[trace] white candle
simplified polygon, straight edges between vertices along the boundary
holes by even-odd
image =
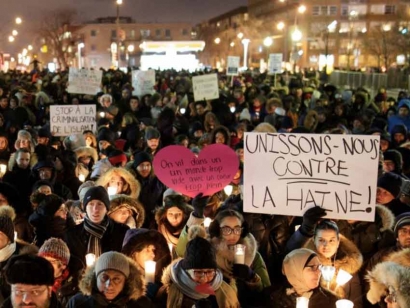
[[[208,217],[207,216],[204,220],[204,224],[203,222],[205,228],[209,228],[210,225],[212,221],[212,219]]]
[[[16,231],[14,231],[14,240],[17,240],[18,236]]]
[[[298,297],[297,300],[296,308],[308,308],[309,303],[309,299],[305,297]]]
[[[151,283],[155,282],[155,276],[156,266],[156,262],[154,261],[145,261],[145,279],[147,283]]]
[[[241,244],[237,244],[236,246],[235,244],[235,250],[234,263],[237,264],[244,264],[245,262],[245,252],[246,246],[245,246]]]
[[[99,114],[101,118],[104,118],[105,116],[105,112],[100,112]]]
[[[352,301],[344,299],[342,299],[337,301],[336,302],[336,307],[339,308],[352,308],[354,307],[354,303]]]
[[[231,185],[227,185],[224,189],[225,194],[228,196],[229,196],[231,195],[233,190],[233,186]]]
[[[353,276],[349,273],[342,269],[341,268],[338,272],[336,279],[336,282],[338,286],[342,286],[346,284],[347,282],[351,280]]]
[[[117,187],[108,187],[107,190],[109,196],[115,195],[117,192]]]
[[[85,175],[83,174],[79,174],[79,177],[78,177],[81,182],[84,182],[85,180]]]
[[[96,260],[96,258],[95,254],[91,253],[89,253],[85,256],[86,260],[86,264],[88,268],[89,267],[93,266]]]
[[[173,244],[172,243],[168,243],[168,246],[170,251],[171,257],[173,254]]]
[[[7,166],[4,164],[0,164],[0,172],[4,175],[5,174],[7,170]]]

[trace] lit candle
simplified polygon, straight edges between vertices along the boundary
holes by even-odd
[[[207,216],[204,220],[204,224],[203,222],[205,228],[209,228],[210,225],[212,221],[212,219],[208,217]]]
[[[181,114],[185,114],[186,110],[186,108],[180,108],[180,112]]]
[[[147,283],[154,283],[155,281],[156,261],[145,261],[145,279]]]
[[[83,174],[79,174],[79,177],[78,177],[81,182],[84,182],[85,180],[85,175]]]
[[[244,264],[245,262],[245,252],[246,246],[245,246],[241,244],[237,244],[236,246],[235,244],[235,252],[234,263],[237,264]]]
[[[7,170],[7,166],[4,164],[0,164],[0,170],[1,174],[5,175],[3,174],[5,174]]]
[[[328,289],[335,273],[335,267],[331,266],[323,266],[321,269],[321,271],[323,278],[327,283]]]
[[[352,308],[354,307],[354,303],[352,301],[344,299],[342,299],[337,301],[336,302],[336,307],[339,308]]]
[[[353,276],[349,273],[342,269],[341,268],[338,272],[336,279],[336,282],[338,286],[342,286],[346,284],[347,282],[351,280]]]
[[[115,195],[117,192],[117,187],[108,187],[107,190],[109,196]]]
[[[309,303],[309,299],[305,297],[298,297],[296,300],[297,305],[296,303],[296,308],[308,308]]]
[[[91,253],[87,253],[89,254],[86,254],[85,259],[86,257],[86,263],[87,267],[89,267],[93,266],[96,260],[96,258],[95,254]]]
[[[100,112],[99,114],[101,118],[104,118],[105,116],[105,112]]]
[[[16,231],[14,231],[14,240],[17,240],[18,236]]]
[[[168,243],[168,245],[170,252],[172,258],[173,252],[172,254],[173,250],[173,244],[172,243]]]
[[[224,189],[225,194],[228,196],[229,196],[231,195],[233,190],[233,186],[231,185],[227,185]]]

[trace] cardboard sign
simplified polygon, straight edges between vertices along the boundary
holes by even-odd
[[[155,80],[155,70],[139,71],[141,70],[136,70],[132,71],[132,85],[134,89],[133,92],[134,95],[141,96],[147,94],[151,94],[154,92]]]
[[[69,78],[67,90],[70,93],[83,94],[94,95],[101,91],[102,71],[98,70],[83,69],[79,69],[70,67],[69,70]]]
[[[298,216],[302,216],[307,209],[316,206],[320,206],[327,210],[326,218],[368,221],[374,221],[375,212],[380,136],[342,135],[259,133],[245,133],[244,146],[244,212]]]
[[[211,100],[219,98],[218,79],[216,74],[209,74],[205,75],[197,76],[192,77],[193,90],[194,94],[194,100],[197,101],[207,100]]]
[[[187,147],[173,145],[164,148],[155,155],[153,163],[155,173],[161,182],[178,192],[188,196],[193,197],[201,193],[207,196],[211,195],[221,190],[232,181],[239,168],[239,161],[234,151],[226,145],[216,144],[205,146],[197,158]]]
[[[50,129],[51,133],[55,136],[67,136],[73,134],[82,134],[86,130],[96,131],[96,105],[50,105]]]
[[[227,75],[230,76],[237,76],[239,71],[240,61],[240,57],[232,56],[228,56],[227,61]]]
[[[279,53],[274,53],[276,54],[270,54],[269,57],[269,73],[272,74],[282,73],[282,68],[283,54]]]

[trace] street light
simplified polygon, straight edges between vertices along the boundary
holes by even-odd
[[[25,56],[27,55],[28,51],[25,47],[22,51],[22,55]]]
[[[248,52],[248,48],[250,41],[250,39],[245,39],[247,38],[243,39],[241,40],[243,41],[241,41],[244,47],[244,60],[243,58],[244,64],[243,64],[245,71],[247,68],[247,62]]]
[[[22,23],[22,19],[19,17],[18,16],[15,20],[16,25],[17,24],[21,24]]]
[[[292,36],[292,41],[297,42],[301,40],[302,38],[302,33],[298,28],[294,28],[296,29],[292,32],[291,38]]]
[[[127,49],[129,53],[130,51],[132,53],[135,49],[134,45],[130,44],[132,45],[128,45]]]
[[[215,37],[215,41],[214,39],[215,44],[219,44],[221,41],[221,40],[218,36],[216,39]]]
[[[239,32],[237,36],[240,40],[241,39],[245,36],[244,35],[241,31],[240,34]]]
[[[32,49],[33,51],[33,46],[32,45],[28,45],[27,49],[31,51]]]
[[[280,21],[277,25],[277,29],[281,31],[285,28],[285,23],[281,21],[281,23]]]
[[[15,39],[14,36],[12,36],[12,35],[8,37],[9,42],[14,42]]]
[[[82,65],[81,49],[85,47],[85,45],[82,41],[82,43],[79,43],[78,46],[78,68],[81,69]]]
[[[301,14],[305,13],[307,8],[306,7],[305,5],[300,5],[298,8],[298,12]]]
[[[13,36],[17,36],[18,35],[18,31],[16,30],[12,30],[12,34]]]
[[[230,47],[234,47],[235,45],[234,41],[233,43],[232,41],[230,44]]]
[[[270,37],[266,37],[263,42],[264,46],[266,47],[270,47],[273,43],[273,39]]]

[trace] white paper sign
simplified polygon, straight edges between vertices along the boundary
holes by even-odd
[[[380,140],[378,136],[306,134],[260,133],[245,133],[244,156],[244,212],[298,216],[302,216],[307,209],[315,206],[320,206],[327,210],[326,218],[368,221],[374,221],[375,213],[377,178]]]
[[[141,70],[136,70],[132,71],[132,85],[134,89],[133,92],[134,95],[141,96],[147,94],[151,94],[154,92],[155,80],[155,70],[139,71]]]
[[[70,67],[69,70],[69,84],[67,88],[67,92],[71,93],[82,94],[94,95],[101,91],[102,71],[98,70],[83,69],[79,69]]]
[[[67,136],[73,134],[82,134],[86,130],[96,131],[96,105],[50,105],[50,127],[51,133],[55,136]]]
[[[227,61],[227,75],[230,76],[237,76],[239,71],[240,61],[240,57],[232,56],[228,56]]]
[[[283,54],[279,53],[274,53],[276,54],[270,54],[269,57],[269,73],[272,74],[280,73],[282,72],[282,68]]]
[[[219,98],[218,79],[216,74],[209,74],[205,75],[197,76],[192,77],[193,90],[194,96],[194,100],[197,101],[206,100],[210,100]]]

